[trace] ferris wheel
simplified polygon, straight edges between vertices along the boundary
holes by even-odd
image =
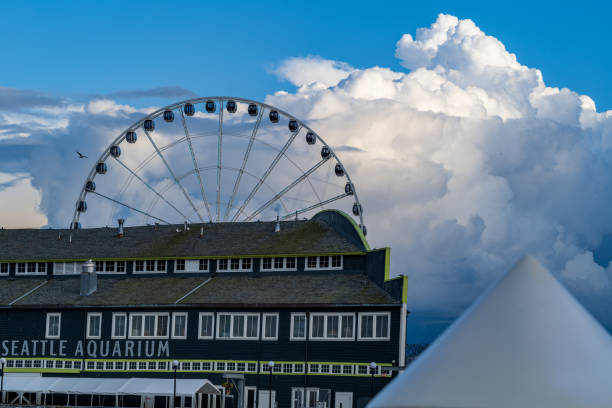
[[[363,219],[363,210],[354,184],[337,154],[318,134],[302,121],[279,109],[264,103],[233,97],[204,97],[179,102],[159,109],[129,126],[106,147],[86,177],[76,202],[71,227],[110,225],[116,217],[134,225],[148,223],[174,224],[204,222],[242,222],[306,217],[326,208],[336,208],[352,214],[363,233],[367,232]]]

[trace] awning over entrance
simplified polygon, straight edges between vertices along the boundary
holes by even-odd
[[[4,392],[36,393],[86,394],[99,395],[145,395],[172,396],[174,392],[174,381],[170,379],[150,378],[110,378],[56,377],[13,376],[9,374],[4,377]],[[176,379],[176,396],[192,396],[199,393],[221,395],[220,391],[208,379]]]

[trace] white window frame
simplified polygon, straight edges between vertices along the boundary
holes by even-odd
[[[4,263],[0,263],[0,275],[3,275],[8,276],[10,272],[10,263],[6,263],[2,262]],[[3,266],[4,267],[6,268],[6,272],[2,272],[1,270]]]
[[[279,324],[279,313],[263,313],[261,319],[262,317],[262,331],[261,336],[262,340],[269,341],[271,341],[278,340]],[[266,324],[266,318],[268,317],[276,317],[276,321],[275,334],[277,334],[273,337],[267,337],[265,336]]]
[[[314,341],[354,341],[355,339],[356,318],[355,313],[343,313],[325,312],[323,313],[311,313],[309,321],[309,328],[308,332],[309,336],[309,340]],[[315,316],[324,316],[324,324],[323,331],[324,337],[313,338],[312,333],[313,326],[312,322]],[[329,316],[339,316],[338,327],[338,338],[327,337],[327,328],[328,320]],[[353,316],[353,322],[352,337],[341,337],[342,325],[342,316]]]
[[[53,275],[57,275],[61,276],[66,275],[81,275],[83,262],[54,262],[53,271]],[[72,265],[71,271],[66,272],[66,268],[67,264]]]
[[[47,275],[48,266],[46,262],[40,262],[36,261],[36,262],[17,262],[16,265],[15,271],[15,275],[22,276],[34,276]],[[34,263],[35,265],[35,272],[28,272],[28,264],[31,264],[29,263]],[[20,264],[24,264],[25,270],[24,268],[24,272],[18,272],[18,265]],[[39,268],[39,264],[45,264],[45,271],[40,273]]]
[[[101,339],[102,335],[102,313],[98,312],[88,312],[87,315],[87,321],[86,338],[89,339]],[[91,318],[96,316],[99,317],[99,322],[98,333],[100,333],[96,336],[90,335],[91,322]]]
[[[358,341],[386,341],[390,340],[391,322],[391,313],[387,311],[388,312],[362,312],[358,313],[357,338]],[[361,330],[362,316],[373,316],[373,337],[361,337]],[[384,337],[376,337],[376,332],[377,316],[387,316],[387,335]]]
[[[309,326],[308,321],[306,314],[307,313],[303,313],[299,312],[301,313],[291,313],[290,330],[290,340],[295,341],[304,341],[307,339]],[[304,336],[302,337],[294,337],[294,317],[304,317],[305,325]]]
[[[209,258],[200,258],[196,259],[175,259],[175,267],[174,269],[175,273],[209,273],[210,271],[211,263]],[[178,271],[176,262],[180,260],[185,262],[185,269]],[[199,267],[202,260],[207,264],[207,269],[201,271]]]
[[[216,260],[216,272],[252,272],[253,270],[253,258],[220,258]],[[219,261],[222,259],[226,259],[228,264],[228,268],[223,270],[219,269]],[[232,269],[231,264],[232,259],[238,259],[239,261],[239,268],[237,269]],[[243,269],[243,263],[245,259],[250,259],[250,268],[246,269]],[[209,267],[210,269],[210,265],[209,263]]]
[[[128,321],[127,314],[122,312],[123,313],[113,313],[112,315],[112,319],[111,338],[114,339],[124,339],[127,337],[128,325],[129,327]],[[124,317],[125,319],[124,331],[123,335],[116,335],[115,332],[115,321],[116,317]]]
[[[162,274],[167,273],[168,269],[168,260],[164,259],[145,259],[143,260],[138,260],[134,261],[133,274]],[[136,262],[141,261],[143,262],[143,271],[136,271]],[[154,270],[150,271],[147,270],[147,261],[154,261]],[[159,269],[159,261],[165,261],[165,266],[163,270]]]
[[[171,338],[174,339],[186,339],[187,337],[188,323],[188,313],[186,312],[173,312],[172,315],[171,333]],[[175,331],[176,319],[177,316],[184,316],[185,320],[185,328],[184,335],[180,336],[175,335]]]
[[[212,312],[200,312],[198,316],[198,339],[214,339],[216,331],[215,320],[215,314]],[[212,334],[209,336],[203,336],[201,335],[202,325],[202,316],[208,316],[212,317]]]
[[[264,257],[260,259],[260,271],[264,272],[287,271],[297,271],[297,257]],[[271,268],[264,268],[264,259],[271,259]],[[275,259],[282,259],[282,268],[275,268]],[[294,259],[294,267],[287,267],[287,259]]]
[[[259,340],[260,336],[261,318],[260,313],[242,313],[222,312],[218,312],[216,316],[216,330],[215,332],[217,340],[245,340],[250,341]],[[230,324],[230,337],[219,337],[219,331],[220,315],[231,315]],[[237,316],[244,316],[244,331],[245,335],[241,337],[234,336],[233,332],[234,322],[234,318]],[[258,319],[256,327],[257,328],[257,332],[255,337],[246,337],[247,326],[248,316],[257,316]]]
[[[309,267],[308,264],[308,258],[312,258],[315,256],[309,256],[305,257],[305,270],[343,270],[344,263],[343,262],[343,256],[341,255],[327,255],[325,256],[316,256],[317,260],[316,262],[317,266],[315,267]],[[338,267],[333,267],[331,266],[332,256],[340,256],[340,266]],[[324,267],[320,267],[320,262],[321,258],[325,258],[326,256],[328,259],[328,265],[330,266]]]
[[[47,313],[46,317],[46,321],[45,338],[48,339],[59,339],[61,335],[61,313]],[[57,317],[59,318],[58,325],[58,334],[56,335],[52,335],[49,333],[50,325],[50,318],[52,317]]]
[[[129,318],[128,339],[168,339],[172,327],[171,322],[170,316],[168,312],[140,312],[136,313],[130,313]],[[154,333],[157,333],[158,324],[159,320],[159,316],[168,316],[168,333],[163,336],[145,336],[144,334],[145,316],[155,316]],[[142,325],[141,329],[142,336],[132,336],[132,328],[133,320],[134,316],[142,316]]]
[[[102,262],[102,271],[96,271],[97,274],[104,274],[115,275],[126,274],[126,272],[125,261],[119,260],[111,260],[105,261],[107,260],[103,261],[96,261],[98,262]],[[119,272],[117,271],[117,267],[120,262],[124,262],[124,270],[123,272]],[[114,270],[109,272],[108,267],[108,263],[111,262],[114,264]]]

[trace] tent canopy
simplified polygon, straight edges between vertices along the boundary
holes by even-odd
[[[609,407],[612,400],[612,339],[606,331],[575,299],[559,282],[532,257],[524,257],[512,269],[480,297],[419,357],[372,400],[368,408],[415,407]]]
[[[14,392],[44,393],[81,394],[110,395],[145,395],[172,396],[174,392],[174,381],[170,379],[150,378],[101,378],[67,377],[16,376],[7,373],[4,379],[4,390]],[[208,379],[176,379],[176,396],[192,396],[198,393],[220,395],[220,391]]]

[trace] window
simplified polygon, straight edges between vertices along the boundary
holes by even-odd
[[[126,336],[127,321],[127,317],[125,313],[113,313],[112,328],[112,333],[111,337],[114,339],[118,339],[125,338]]]
[[[83,262],[55,262],[54,265],[54,269],[53,273],[56,275],[70,275],[79,274],[82,272],[82,268]]]
[[[61,313],[47,313],[46,330],[46,338],[50,338],[52,339],[60,337]]]
[[[169,315],[166,313],[132,313],[130,316],[130,323],[129,338],[168,338],[169,319]]]
[[[187,339],[187,313],[173,313],[173,323],[172,338],[177,339]]]
[[[328,270],[330,269],[334,269],[338,270],[343,268],[343,257],[338,255],[332,256],[311,256],[307,257],[306,264],[306,270],[324,269]]]
[[[108,273],[125,273],[125,261],[95,261],[95,268],[96,272],[101,274]]]
[[[263,340],[278,340],[278,314],[263,314],[263,320],[264,318],[263,325],[264,325],[263,330]]]
[[[291,316],[291,333],[290,340],[302,340],[306,338],[306,315],[302,313],[293,313]]]
[[[359,335],[358,340],[389,340],[389,330],[390,312],[380,312],[378,313],[359,313],[359,324],[358,331]]]
[[[0,274],[8,274],[9,272],[9,264],[7,263],[0,263]]]
[[[139,260],[135,261],[135,266],[134,273],[162,273],[166,271],[166,260],[148,260]]]
[[[177,272],[188,272],[192,273],[205,272],[209,271],[209,259],[190,259],[186,260],[182,259],[176,259],[175,270]]]
[[[217,339],[236,339],[251,340],[259,338],[259,314],[218,313],[217,326]]]
[[[29,262],[25,263],[17,263],[16,270],[17,274],[46,274],[46,263]],[[7,271],[8,273],[8,268]]]
[[[101,338],[101,331],[102,313],[87,313],[87,338],[92,339],[97,339]]]
[[[199,313],[199,322],[198,339],[212,339],[214,335],[214,313]]]
[[[285,271],[296,270],[296,257],[279,257],[277,258],[262,258],[261,269],[263,271]]]
[[[232,258],[230,259],[217,259],[217,271],[224,272],[252,271],[252,258]]]
[[[354,339],[354,314],[345,313],[341,314],[324,313],[316,314],[311,314],[311,323],[310,338],[314,340],[350,340]]]

